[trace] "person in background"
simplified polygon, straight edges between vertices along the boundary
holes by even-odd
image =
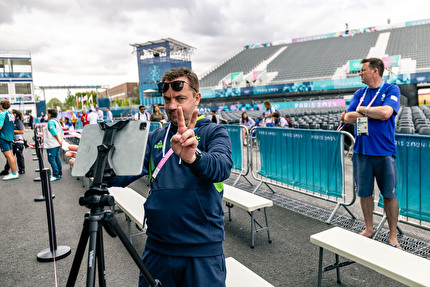
[[[66,121],[64,117],[61,117],[59,120],[61,126],[64,130],[66,128],[65,125]]]
[[[23,138],[24,130],[24,125],[22,120],[23,116],[21,112],[17,110],[13,109],[12,112],[15,118],[14,123],[14,133],[12,145],[13,147],[13,154],[15,155],[17,164],[18,172],[20,174],[25,174],[25,163],[23,154],[24,146],[24,136]],[[5,175],[9,174],[10,167],[7,161],[4,169],[0,174],[1,175]]]
[[[227,124],[228,124],[228,121],[227,120],[222,118],[218,115],[217,115],[215,110],[212,110],[211,113],[212,114],[208,117],[212,123],[214,123],[219,124],[221,120],[222,121]]]
[[[84,127],[90,123],[88,119],[88,112],[87,114],[85,109],[83,109],[82,112],[82,116],[80,117],[82,124],[83,128]],[[79,113],[78,116],[79,118]]]
[[[44,113],[42,111],[41,114],[39,122],[41,122],[39,123],[46,122],[46,118]]]
[[[106,122],[111,123],[113,122],[113,115],[109,107],[106,107]]]
[[[75,126],[77,118],[76,114],[74,113],[76,112],[72,112],[72,115],[71,122],[74,128],[77,128]]]
[[[104,121],[104,117],[102,109],[101,111],[100,109],[97,105],[96,107],[96,112],[98,116],[98,121]]]
[[[62,178],[62,167],[60,155],[60,149],[63,143],[64,133],[61,127],[60,123],[57,118],[57,109],[48,109],[47,113],[48,117],[48,124],[43,129],[43,146],[47,153],[48,161],[50,163],[52,170],[52,175],[49,181],[56,181]]]
[[[150,119],[151,115],[147,112],[145,112],[145,106],[141,105],[140,107],[139,105],[139,112],[135,114],[135,120],[138,121],[150,121]]]
[[[9,101],[5,99],[1,100],[0,101],[0,149],[3,153],[11,169],[11,173],[3,177],[3,181],[18,179],[20,174],[18,173],[16,160],[13,154],[13,148],[12,143],[14,135],[14,118],[13,114],[8,111],[11,105]]]
[[[151,115],[150,120],[152,122],[161,122],[162,124],[166,123],[165,117],[163,113],[161,112],[159,107],[158,105],[154,105],[153,107],[153,111]]]
[[[282,128],[289,128],[289,126],[288,122],[284,117],[280,117],[279,113],[278,112],[274,112],[273,115],[273,117],[275,121],[275,126],[278,126]]]
[[[65,128],[69,130],[74,129],[74,127],[72,123],[68,117],[65,117],[64,126]]]
[[[350,124],[355,124],[356,141],[354,145],[353,164],[353,174],[356,185],[356,192],[360,200],[365,222],[365,230],[359,234],[371,238],[374,234],[373,218],[374,202],[373,196],[375,178],[384,200],[384,207],[389,227],[389,236],[388,241],[389,245],[401,249],[396,232],[399,210],[399,206],[396,193],[396,181],[397,176],[396,161],[395,118],[400,108],[400,90],[397,85],[386,83],[382,80],[384,69],[384,62],[378,58],[369,58],[361,60],[362,66],[359,74],[362,82],[367,86],[356,91],[343,118],[344,122]]]
[[[89,124],[97,124],[98,122],[98,116],[95,110],[90,110],[88,115],[87,118],[88,122],[89,120]]]
[[[246,137],[247,132],[255,125],[255,121],[251,118],[250,118],[246,112],[243,112],[240,119],[239,124],[245,126],[247,130],[243,130],[243,143],[246,147],[247,144]]]
[[[29,114],[29,125],[31,130],[33,130],[34,126],[34,116],[33,118],[31,111]]]
[[[264,119],[272,117],[274,112],[275,112],[275,108],[271,106],[270,101],[266,100],[264,101],[264,105],[266,109],[263,114],[263,117]]]
[[[23,119],[22,121],[24,125],[24,128],[27,129],[28,129],[29,125],[29,119],[28,115],[23,115]]]

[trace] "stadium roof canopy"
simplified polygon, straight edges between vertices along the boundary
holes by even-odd
[[[176,40],[171,38],[162,38],[162,39],[154,41],[148,41],[143,43],[139,43],[131,44],[130,45],[136,48],[144,49],[149,51],[149,52],[156,53],[161,53],[165,52],[165,47],[161,46],[157,47],[153,47],[157,44],[161,44],[167,42],[169,43],[169,46],[171,51],[181,51],[189,53],[190,52],[194,51],[196,48]],[[145,49],[145,47],[148,47],[148,49]]]

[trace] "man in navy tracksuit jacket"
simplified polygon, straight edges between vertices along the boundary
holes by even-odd
[[[223,186],[222,182],[229,177],[233,163],[231,159],[231,143],[226,129],[221,125],[212,124],[210,120],[198,116],[197,107],[201,97],[198,91],[198,77],[187,68],[175,68],[165,74],[159,88],[163,95],[165,103],[165,109],[171,122],[168,127],[158,129],[149,134],[142,176],[148,174],[153,179],[155,168],[172,147],[173,153],[161,168],[151,186],[151,192],[145,203],[145,212],[147,228],[147,240],[142,259],[153,277],[160,280],[163,287],[176,286],[225,286],[226,270],[222,243],[224,239],[224,213],[222,207]],[[141,176],[137,177],[119,177],[110,180],[109,186],[126,186]],[[149,286],[141,274],[139,280],[139,286]]]

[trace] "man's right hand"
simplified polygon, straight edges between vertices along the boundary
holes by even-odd
[[[67,148],[69,148],[69,152],[68,150],[65,155],[66,155],[66,157],[70,158],[69,164],[73,165],[75,160],[77,151],[78,149],[78,145],[71,145]]]

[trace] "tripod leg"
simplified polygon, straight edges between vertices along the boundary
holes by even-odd
[[[162,286],[159,280],[155,280],[149,272],[147,268],[143,263],[139,255],[132,245],[127,237],[119,225],[118,222],[111,211],[106,211],[105,223],[110,225],[115,231],[118,236],[132,258],[137,265],[150,286],[154,287],[158,286]]]
[[[98,229],[97,244],[96,251],[98,264],[99,286],[101,287],[105,287],[106,285],[106,279],[104,255],[103,237],[103,233],[102,224],[99,224]]]
[[[89,214],[86,214],[80,239],[77,248],[75,256],[72,265],[66,287],[71,287],[75,286],[76,281],[79,270],[83,257],[88,239],[89,234],[88,230],[89,226],[88,218]]]
[[[87,287],[94,286],[95,286],[96,261],[96,259],[97,253],[96,255],[97,247],[97,238],[99,230],[99,223],[98,221],[93,219],[94,218],[90,218],[89,225],[89,245],[88,256],[87,277]],[[96,215],[97,218],[101,215]]]

